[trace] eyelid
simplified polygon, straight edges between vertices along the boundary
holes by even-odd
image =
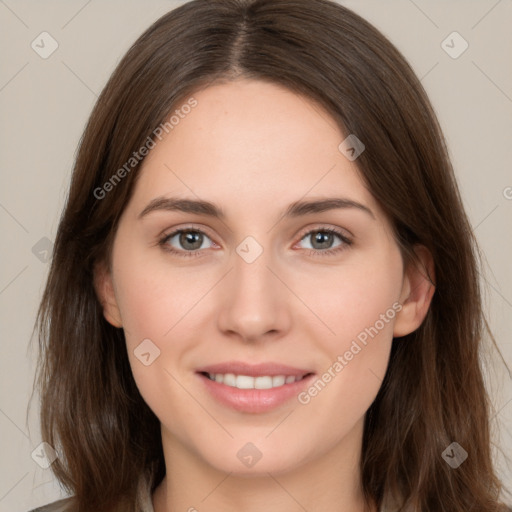
[[[217,242],[215,242],[214,237],[209,234],[209,230],[203,226],[199,227],[192,224],[189,224],[184,226],[176,227],[168,231],[166,230],[158,237],[157,244],[161,246],[166,251],[174,254],[188,256],[200,255],[205,250],[199,249],[192,251],[187,251],[180,249],[176,249],[167,243],[170,239],[179,234],[186,231],[196,232],[204,235],[211,240],[213,244],[218,246]]]
[[[303,237],[313,231],[317,231],[324,230],[338,232],[347,238],[352,239],[356,237],[347,229],[337,226],[331,226],[327,224],[318,223],[302,228],[294,238],[298,238],[299,242]],[[206,235],[211,239],[215,238],[215,236],[211,234],[207,228],[201,225],[198,225],[191,223],[181,227],[176,227],[169,230],[164,230],[160,236],[159,234],[159,239],[168,237],[182,231],[196,231]]]
[[[191,224],[187,224],[183,226],[180,226],[169,229],[164,230],[158,237],[161,241],[162,238],[168,238],[177,234],[183,231],[191,231],[200,233],[207,236],[214,242],[215,235],[212,234],[209,229],[202,225],[196,225],[192,223]]]
[[[331,233],[339,237],[342,243],[336,247],[322,250],[318,249],[302,249],[309,254],[317,256],[328,255],[344,250],[353,243],[353,235],[347,230],[338,226],[334,227],[324,224],[317,224],[317,225],[305,227],[293,238],[299,238],[292,247],[294,247],[310,234],[317,232],[324,232]],[[170,253],[185,257],[196,256],[201,256],[205,249],[197,249],[192,251],[188,251],[180,249],[176,249],[168,245],[167,241],[180,233],[190,231],[199,233],[209,238],[214,245],[219,245],[209,233],[208,229],[190,224],[185,226],[173,228],[170,232],[164,233],[158,238],[158,245],[162,246],[164,250]]]
[[[323,231],[332,232],[337,234],[344,238],[348,241],[352,242],[355,237],[350,231],[345,228],[339,226],[335,226],[327,224],[323,224],[319,223],[319,224],[310,225],[300,231],[296,236],[300,242],[304,237],[312,232],[319,231]]]

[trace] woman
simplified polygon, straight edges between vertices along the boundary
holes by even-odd
[[[421,84],[399,52],[373,27],[349,10],[326,0],[194,0],[163,16],[139,38],[119,64],[98,100],[81,141],[67,202],[58,230],[50,273],[39,313],[41,359],[39,375],[42,437],[60,453],[51,468],[72,497],[40,510],[168,511],[178,510],[473,511],[506,510],[499,502],[500,486],[491,462],[488,403],[478,359],[483,324],[475,242],[460,199],[440,128]]]

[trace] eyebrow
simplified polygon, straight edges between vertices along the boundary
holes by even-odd
[[[167,197],[160,196],[152,200],[142,211],[138,216],[138,220],[155,211],[178,211],[186,213],[191,213],[216,218],[223,220],[226,218],[225,212],[220,207],[209,201]],[[364,205],[356,201],[345,198],[326,198],[318,200],[297,201],[289,205],[282,217],[289,217],[293,218],[336,209],[356,209],[365,212],[374,219],[376,218],[371,209]]]

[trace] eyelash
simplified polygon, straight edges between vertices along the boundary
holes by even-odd
[[[338,236],[342,243],[338,246],[334,248],[322,250],[306,249],[308,255],[317,257],[318,256],[322,257],[334,255],[344,250],[352,245],[352,241],[345,236],[341,231],[333,228],[315,228],[305,233],[301,236],[299,241],[301,241],[308,236],[317,233],[330,233]],[[182,257],[196,257],[201,256],[201,249],[191,251],[177,250],[168,245],[168,241],[178,234],[190,232],[193,233],[199,233],[209,238],[211,238],[203,231],[193,227],[188,227],[186,228],[181,228],[163,236],[158,243],[166,252]]]

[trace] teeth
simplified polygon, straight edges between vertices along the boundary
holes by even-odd
[[[269,389],[289,384],[302,379],[302,375],[297,377],[281,375],[277,376],[261,376],[255,377],[243,375],[227,374],[213,374],[209,373],[208,376],[211,380],[221,383],[231,387],[235,387],[239,389]]]
[[[286,376],[274,376],[272,379],[272,387],[275,387],[282,386],[285,384]]]
[[[240,389],[254,389],[255,381],[253,377],[241,375],[237,375],[235,383],[235,387],[236,387]]]
[[[224,384],[232,387],[236,387],[236,376],[233,374],[224,374],[223,378],[223,382]]]
[[[254,388],[257,389],[269,389],[273,387],[273,378],[269,376],[261,376],[253,379],[254,381]]]

